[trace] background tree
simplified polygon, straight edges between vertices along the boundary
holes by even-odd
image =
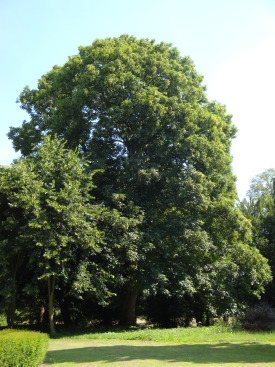
[[[231,251],[242,239],[242,233],[231,237],[232,227],[240,229],[241,217],[235,214],[233,209],[236,197],[235,180],[231,168],[230,144],[236,130],[222,105],[207,100],[201,76],[197,72],[190,58],[181,56],[176,48],[164,43],[156,44],[152,41],[125,36],[95,41],[91,46],[79,48],[79,54],[70,58],[63,67],[56,66],[39,80],[37,89],[30,90],[27,86],[20,96],[21,107],[29,113],[30,119],[17,128],[11,128],[9,136],[13,141],[14,147],[25,155],[30,154],[32,144],[39,143],[45,133],[54,134],[67,140],[67,147],[74,149],[78,147],[83,155],[90,160],[90,169],[101,169],[102,173],[95,176],[96,189],[92,191],[97,200],[113,210],[119,210],[119,201],[113,201],[114,196],[123,197],[128,213],[122,215],[129,222],[139,211],[143,218],[135,225],[132,236],[128,236],[127,244],[119,254],[118,279],[124,279],[123,283],[116,285],[122,300],[121,306],[125,317],[122,321],[125,325],[135,323],[134,305],[138,293],[143,289],[154,292],[180,291],[191,295],[200,291],[198,274],[207,274],[206,268]],[[223,217],[230,227],[223,226],[223,233],[216,224],[219,216]],[[108,243],[111,247],[117,240],[117,233],[111,229]],[[267,274],[259,287],[268,280]]]
[[[274,281],[275,271],[275,239],[274,235],[275,215],[275,169],[269,169],[255,176],[252,181],[249,189],[247,193],[247,197],[240,202],[240,207],[244,215],[251,221],[252,227],[252,242],[253,246],[257,247],[262,254],[267,258],[272,270],[273,278],[273,282],[268,285],[265,293],[262,298],[273,306],[275,306],[275,285]]]

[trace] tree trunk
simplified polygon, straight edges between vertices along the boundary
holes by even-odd
[[[122,292],[121,294],[120,303],[120,325],[127,326],[136,325],[136,303],[138,292],[138,290],[136,289],[125,288]]]
[[[16,263],[11,265],[11,270],[13,279],[13,283],[12,298],[10,305],[9,304],[8,309],[6,312],[7,319],[7,323],[9,328],[13,328],[15,320],[16,302],[16,283],[17,285],[16,278],[18,266],[18,261],[19,255],[17,255],[17,258]]]
[[[210,317],[208,311],[206,314],[205,326],[210,326]]]
[[[8,310],[6,311],[7,323],[9,328],[13,328],[15,320],[16,301],[16,295],[14,292],[12,302],[9,306]]]
[[[55,281],[55,277],[56,276],[52,275],[48,277],[48,289],[49,313],[49,319],[50,333],[52,334],[56,334],[56,332],[54,322],[54,312],[53,307],[54,293]]]
[[[61,312],[62,319],[64,323],[64,325],[69,326],[73,324],[72,322],[70,308],[70,299],[65,297],[66,298],[57,300],[60,308]]]
[[[44,320],[45,308],[43,304],[40,309],[39,322],[41,324],[43,324]]]

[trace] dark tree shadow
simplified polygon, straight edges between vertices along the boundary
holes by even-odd
[[[70,362],[74,363],[105,362],[114,362],[138,360],[145,360],[156,359],[160,361],[169,362],[211,363],[262,363],[275,362],[275,346],[270,344],[245,343],[239,344],[224,343],[216,344],[203,344],[159,345],[154,344],[137,346],[125,345],[119,343],[115,345],[98,346],[52,351],[47,352],[46,363],[55,363]]]

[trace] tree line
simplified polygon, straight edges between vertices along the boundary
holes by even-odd
[[[22,156],[10,166],[1,168],[0,183],[1,224],[0,231],[0,310],[6,313],[9,325],[13,324],[17,313],[27,320],[42,322],[47,308],[51,330],[54,334],[54,313],[63,323],[76,323],[85,320],[99,319],[106,321],[119,320],[122,325],[136,324],[136,302],[147,316],[158,321],[181,317],[187,322],[192,316],[205,323],[213,315],[232,315],[260,297],[271,278],[269,255],[257,241],[269,243],[265,233],[255,234],[251,228],[251,219],[244,210],[245,203],[236,206],[237,194],[231,165],[230,146],[236,130],[224,106],[216,102],[208,101],[201,77],[196,71],[191,59],[180,55],[179,51],[171,45],[124,35],[120,37],[95,41],[91,46],[79,48],[78,55],[71,57],[65,65],[55,67],[41,78],[36,89],[25,88],[18,99],[22,107],[30,116],[20,127],[10,127],[9,137]]]

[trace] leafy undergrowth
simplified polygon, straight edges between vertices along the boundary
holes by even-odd
[[[199,343],[218,343],[222,342],[239,343],[252,343],[275,343],[275,331],[255,332],[249,332],[241,330],[236,330],[231,326],[222,326],[218,326],[191,328],[156,329],[146,328],[112,329],[95,329],[87,331],[82,331],[74,332],[70,331],[59,333],[53,338],[60,339],[64,338],[69,339],[120,340],[132,340],[147,341],[194,344]]]

